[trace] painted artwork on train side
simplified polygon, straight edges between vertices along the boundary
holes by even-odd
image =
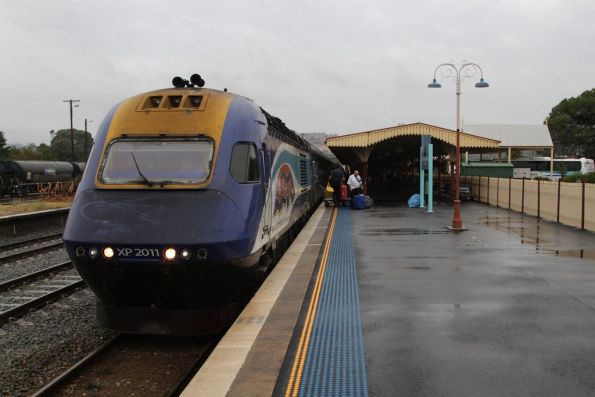
[[[276,180],[275,202],[274,207],[274,216],[279,216],[283,213],[288,211],[292,205],[295,197],[294,180],[291,168],[289,164],[285,163],[279,169]]]
[[[270,239],[274,239],[286,230],[291,225],[291,221],[296,202],[304,191],[301,187],[300,183],[301,179],[301,170],[300,166],[301,162],[306,163],[310,159],[300,157],[299,151],[294,147],[285,143],[281,143],[276,149],[272,163],[270,184],[267,193],[265,208],[259,226],[259,230],[264,230],[268,229],[268,232],[259,233],[256,238],[253,252],[259,249]],[[310,170],[310,165],[304,164],[304,170]]]

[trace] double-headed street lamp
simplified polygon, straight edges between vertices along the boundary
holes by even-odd
[[[474,85],[478,88],[486,88],[490,86],[483,78],[483,72],[480,66],[474,63],[465,63],[458,68],[453,63],[444,63],[437,66],[434,72],[434,77],[432,83],[428,84],[428,88],[441,88],[441,84],[436,82],[436,73],[441,69],[445,69],[444,77],[449,78],[456,78],[456,155],[455,187],[454,212],[451,229],[452,231],[461,231],[466,230],[463,226],[461,218],[461,213],[459,191],[460,169],[460,113],[461,77],[473,77],[477,69],[480,71],[480,81]],[[462,76],[463,70],[467,73]],[[451,74],[453,70],[456,75]]]
[[[88,135],[87,128],[87,124],[93,122],[93,120],[88,120],[86,117],[84,127],[85,128],[84,133],[84,156],[83,154],[84,161],[88,161],[88,154],[89,156],[88,149],[88,140],[87,133]]]
[[[73,103],[81,102],[78,100],[68,99],[70,100],[63,100],[63,102],[68,102],[70,105],[70,127],[71,135],[70,133],[71,139],[71,161],[76,161],[75,155],[74,152],[74,144],[73,113],[73,107],[78,107],[79,105],[77,104],[73,105]]]

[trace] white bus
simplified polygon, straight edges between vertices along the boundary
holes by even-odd
[[[523,159],[511,160],[515,170],[530,170],[530,178],[541,177],[545,177],[556,180],[563,176],[568,176],[578,174],[586,174],[595,172],[594,159],[587,159],[583,157],[578,159],[574,158],[554,159],[553,170],[553,175],[551,172],[551,157],[535,157],[528,159]],[[516,173],[522,176],[522,173]]]

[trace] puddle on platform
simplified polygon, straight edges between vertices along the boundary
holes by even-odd
[[[431,267],[427,266],[409,266],[407,267],[402,267],[402,269],[415,270],[431,270]]]
[[[520,226],[512,226],[506,222],[498,223],[482,222],[487,226],[497,230],[506,232],[510,235],[515,235],[520,237],[520,243],[522,244],[535,245],[535,254],[545,254],[566,257],[570,257],[586,259],[595,259],[595,250],[590,249],[556,250],[542,246],[552,242],[548,239],[544,239],[542,235],[547,235],[546,231],[540,229],[539,219],[535,224],[527,224]]]
[[[376,212],[372,212],[371,215],[372,217],[391,218],[407,218],[410,216],[400,213],[392,213]]]
[[[452,234],[447,230],[429,230],[413,228],[391,228],[389,229],[370,229],[362,233],[363,235],[370,236],[376,236],[391,235],[389,236],[398,235],[422,235],[445,234]]]
[[[540,229],[540,225],[539,223],[523,225],[524,222],[521,222],[521,226],[516,225],[514,226],[507,222],[498,223],[498,222],[493,223],[487,222],[480,222],[491,228],[501,231],[506,232],[510,235],[514,235],[520,237],[520,244],[535,244],[539,250],[539,245],[545,243],[549,243],[549,239],[545,239],[540,235],[544,234]]]
[[[458,256],[457,256],[451,255],[453,256],[406,256],[398,257],[401,259],[449,259],[458,258]],[[389,259],[394,259],[394,257],[390,257]]]
[[[588,259],[595,259],[595,250],[575,249],[577,250],[557,250],[553,251],[547,250],[549,252],[555,255],[555,256],[570,257]]]

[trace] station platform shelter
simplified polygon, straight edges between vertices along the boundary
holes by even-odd
[[[435,161],[434,169],[437,176],[436,181],[441,181],[440,174],[448,173],[449,160],[454,159],[457,135],[457,131],[421,123],[415,123],[327,138],[326,144],[341,163],[349,165],[352,171],[357,169],[363,177],[365,192],[377,200],[388,198],[404,198],[418,191],[419,182],[417,174],[419,170],[421,141],[423,136],[429,136],[432,144]],[[499,140],[462,132],[460,132],[460,145],[461,151],[499,151]]]
[[[469,230],[463,233],[451,233],[444,228],[451,223],[452,206],[438,203],[431,215],[419,208],[384,204],[365,210],[319,207],[181,396],[595,396],[595,249],[595,234],[473,201],[462,206],[463,221]]]

